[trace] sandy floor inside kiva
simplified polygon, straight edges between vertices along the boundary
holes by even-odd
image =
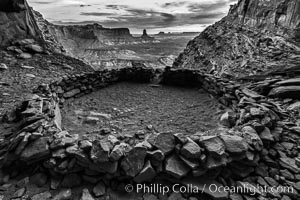
[[[156,87],[146,84],[124,83],[119,83],[99,90],[90,94],[65,102],[64,107],[62,111],[64,128],[73,134],[78,134],[81,136],[96,133],[103,131],[111,131],[123,135],[129,135],[133,136],[150,130],[160,132],[171,131],[175,133],[183,133],[188,135],[213,129],[218,127],[218,120],[220,111],[220,107],[216,100],[212,99],[205,91],[197,89],[163,86]]]

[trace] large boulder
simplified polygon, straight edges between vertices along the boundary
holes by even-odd
[[[216,136],[202,136],[199,141],[200,145],[204,147],[207,152],[212,155],[218,157],[224,155],[225,151],[225,145],[223,141],[220,137]]]
[[[110,159],[114,161],[117,161],[125,154],[126,150],[130,149],[130,146],[129,145],[125,143],[121,143],[121,144],[115,146],[111,152],[109,156]]]
[[[200,159],[201,153],[201,149],[199,145],[195,142],[192,140],[188,138],[188,142],[184,145],[183,146],[180,151],[181,154],[185,157],[191,159]]]
[[[257,133],[255,129],[254,129],[250,126],[246,126],[242,128],[242,131],[244,138],[247,142],[249,144],[255,148],[256,150],[261,151],[262,149],[263,143],[261,139]]]
[[[124,157],[121,161],[121,168],[124,170],[125,174],[131,177],[135,177],[143,168],[144,167],[144,163],[147,152],[146,148],[136,146],[130,150],[127,152],[126,152]]]
[[[165,132],[163,133],[153,134],[149,136],[147,141],[152,145],[163,152],[166,155],[172,152],[176,145],[175,138],[172,132]]]
[[[134,178],[135,182],[140,183],[142,183],[146,181],[150,181],[156,176],[156,172],[155,171],[151,165],[150,161],[147,161],[144,167],[140,173]]]
[[[48,141],[49,143],[49,138],[47,137],[41,137],[28,145],[23,151],[20,156],[20,159],[27,162],[36,161],[41,160],[47,158],[50,154],[49,146]]]
[[[187,175],[190,170],[190,168],[175,154],[174,154],[167,158],[166,157],[165,164],[165,169],[166,173],[167,173],[178,179],[179,179]]]
[[[85,188],[85,189],[82,190],[82,195],[80,199],[81,200],[95,200],[91,194],[90,194],[89,190]]]
[[[229,112],[229,111],[225,113],[221,116],[220,121],[221,125],[226,126],[224,127],[228,127],[230,128],[235,125],[236,121],[236,115],[233,111]]]
[[[91,150],[91,159],[96,163],[108,162],[109,160],[109,156],[111,149],[112,151],[113,146],[108,140],[107,138],[102,138],[104,139],[101,139],[93,141],[92,149]]]
[[[220,137],[223,141],[224,142],[226,151],[232,154],[239,154],[239,155],[244,153],[248,150],[248,146],[246,142],[242,137],[235,135],[224,135],[226,134],[220,136]]]

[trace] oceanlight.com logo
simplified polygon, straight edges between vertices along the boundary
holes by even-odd
[[[238,186],[222,186],[214,184],[204,184],[200,187],[192,184],[183,185],[179,184],[175,184],[171,186],[168,186],[160,184],[148,184],[150,185],[142,184],[138,184],[135,186],[129,184],[125,186],[125,191],[129,193],[132,192],[141,193],[162,194],[166,194],[170,192],[181,193],[198,194],[210,192],[208,193],[231,193],[246,194],[254,196],[260,194],[264,194],[268,193],[275,194],[282,193],[286,194],[295,192],[293,186],[272,186],[274,187],[266,186],[254,185],[247,183],[242,183]]]

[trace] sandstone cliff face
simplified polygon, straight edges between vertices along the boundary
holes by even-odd
[[[38,40],[42,38],[38,27],[35,21],[32,11],[25,0],[1,0],[0,5],[0,46],[4,46],[8,45],[13,41],[20,39],[31,38]]]
[[[128,28],[104,28],[103,26],[96,23],[95,24],[79,25],[67,25],[69,26],[55,25],[50,23],[40,17],[37,17],[41,19],[37,21],[41,22],[44,21],[43,23],[39,23],[39,26],[45,26],[44,24],[46,23],[48,35],[54,37],[54,41],[61,44],[64,48],[68,55],[80,58],[85,58],[92,50],[96,50],[110,46],[119,45],[123,45],[141,43],[150,42],[154,40],[151,37],[147,38],[142,37],[138,38],[132,36]]]
[[[198,37],[190,41],[183,53],[181,53],[172,66],[179,68],[193,68],[200,69],[214,74],[228,76],[242,76],[253,75],[279,68],[292,66],[300,64],[299,25],[299,17],[300,13],[298,0],[276,0],[272,1],[262,0],[240,0],[237,5],[232,6],[228,15],[220,21],[204,30]]]
[[[126,46],[145,43],[156,42],[154,38],[144,34],[142,37],[133,37],[128,28],[106,28],[96,23],[95,24],[79,25],[69,25],[65,26],[52,24],[45,20],[39,12],[35,12],[35,17],[42,32],[45,40],[51,42],[52,46],[56,46],[62,52],[66,53],[66,54],[83,60],[91,65],[96,69],[104,67],[117,67],[132,66],[132,60],[136,59],[135,51],[126,50]],[[158,62],[161,66],[162,63]]]
[[[104,28],[98,24],[93,24],[81,26],[63,26],[48,24],[49,31],[59,43],[61,43],[66,50],[68,54],[78,57],[84,57],[85,50],[90,49],[98,49],[105,46],[110,45],[125,44],[134,42],[134,39],[127,28],[118,28],[114,29]]]
[[[229,15],[233,15],[234,21],[254,28],[258,28],[262,30],[271,31],[284,36],[289,37],[300,40],[300,1],[296,0],[261,0],[257,1],[245,0],[240,1],[230,10]]]

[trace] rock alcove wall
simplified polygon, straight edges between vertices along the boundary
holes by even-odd
[[[208,75],[196,70],[173,69],[167,68],[163,70],[135,67],[100,71],[68,77],[63,77],[60,81],[47,85],[41,85],[35,90],[36,95],[31,99],[22,103],[20,107],[6,115],[4,120],[17,122],[21,125],[17,131],[7,134],[0,141],[0,159],[2,169],[10,174],[16,170],[33,169],[42,171],[55,178],[63,177],[60,184],[63,187],[73,187],[79,185],[82,180],[95,184],[102,179],[106,183],[106,187],[113,187],[114,181],[121,182],[149,183],[159,177],[177,181],[183,184],[193,183],[198,185],[209,184],[226,185],[252,183],[251,177],[267,175],[274,181],[276,173],[271,175],[267,169],[276,169],[282,167],[296,174],[300,174],[300,169],[293,158],[287,157],[276,160],[277,154],[265,154],[270,149],[274,149],[284,133],[283,128],[276,123],[283,117],[277,106],[265,97],[258,94],[233,82]],[[196,86],[201,87],[213,94],[224,104],[232,108],[232,112],[225,113],[221,118],[221,123],[228,128],[214,134],[196,133],[188,137],[178,133],[154,133],[141,141],[136,141],[130,144],[126,142],[126,137],[122,142],[117,138],[107,134],[93,140],[85,139],[80,139],[75,135],[71,135],[66,131],[62,130],[60,107],[66,99],[76,98],[116,82],[127,81],[148,83],[159,79],[161,84],[181,86]],[[230,194],[226,192],[216,193],[206,191],[204,195],[217,199],[228,199]],[[297,192],[289,194],[293,197],[297,196]]]

